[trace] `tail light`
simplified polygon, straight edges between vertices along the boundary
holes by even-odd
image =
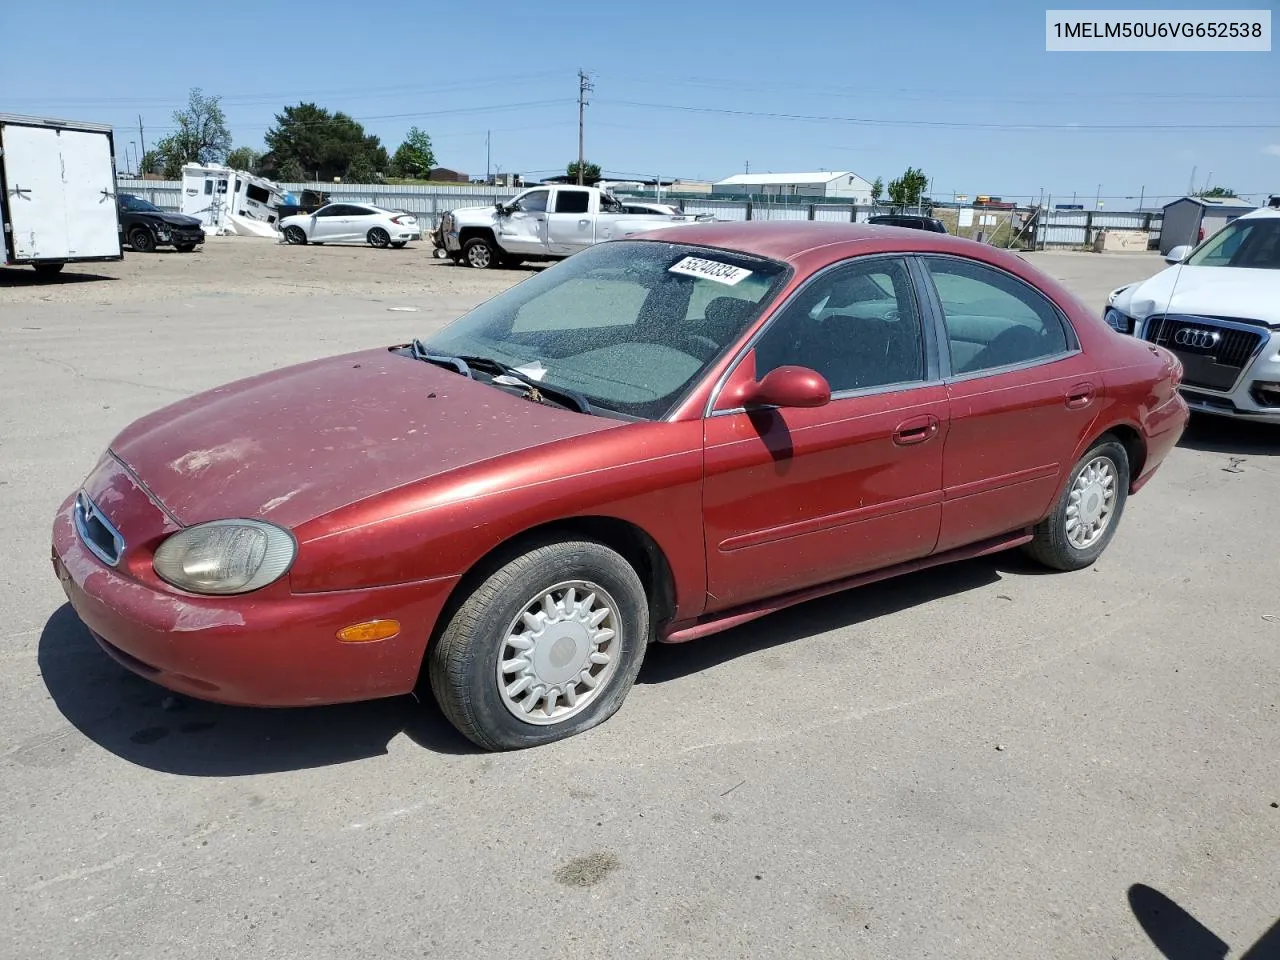
[[[1203,226],[1200,226],[1198,234],[1198,239],[1197,243],[1203,242],[1205,235],[1205,230]]]
[[[407,221],[415,219],[412,215],[406,214],[393,216],[391,219],[392,222],[398,224],[402,224]]]

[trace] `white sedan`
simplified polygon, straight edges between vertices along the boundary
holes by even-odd
[[[299,214],[285,218],[280,223],[280,231],[286,243],[301,245],[311,243],[363,243],[382,248],[388,247],[403,248],[410,240],[421,240],[421,229],[416,216],[405,212],[388,210],[368,204],[337,202],[326,205],[309,214]]]

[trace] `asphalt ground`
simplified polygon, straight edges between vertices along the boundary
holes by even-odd
[[[429,704],[406,699],[286,712],[234,709],[175,698],[108,661],[73,615],[48,564],[51,515],[117,432],[137,417],[186,394],[272,367],[425,334],[529,271],[479,272],[433,260],[424,244],[399,252],[215,239],[196,254],[129,255],[122,263],[70,269],[54,284],[23,270],[0,270],[0,526],[8,543],[0,615],[0,958],[113,958],[588,957],[1135,958],[1177,958],[1242,956],[1280,917],[1280,613],[1273,518],[1280,502],[1280,428],[1196,421],[1154,480],[1130,501],[1114,543],[1092,570],[1048,576],[1014,554],[980,559],[816,601],[691,645],[654,648],[622,712],[592,733],[543,749],[498,755],[476,753]],[[1030,254],[1096,308],[1110,288],[1161,269],[1154,255]]]

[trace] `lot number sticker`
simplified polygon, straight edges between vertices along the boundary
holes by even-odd
[[[698,257],[688,256],[669,268],[669,272],[707,279],[726,285],[733,286],[752,274],[750,270]]]

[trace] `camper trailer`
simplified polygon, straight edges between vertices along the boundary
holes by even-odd
[[[274,234],[279,216],[278,207],[285,201],[285,192],[273,181],[225,166],[188,164],[182,169],[182,213],[201,219],[207,232],[214,234],[249,232],[261,235]]]
[[[122,260],[123,256],[111,128],[104,125],[0,114],[0,227],[2,231],[3,265],[30,265],[40,273],[55,274],[67,263]]]

